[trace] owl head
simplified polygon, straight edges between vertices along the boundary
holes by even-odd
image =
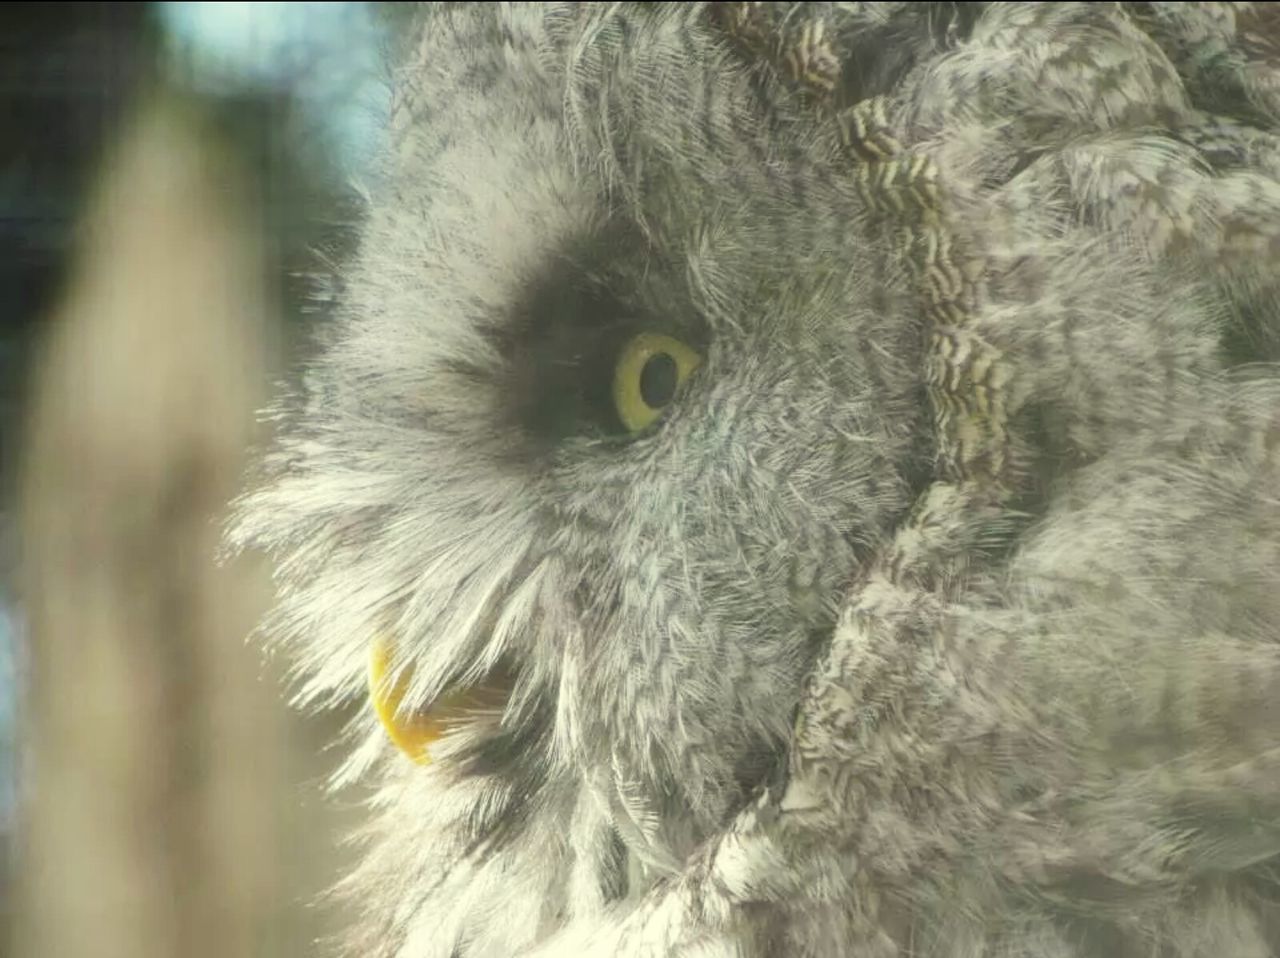
[[[265,629],[293,652],[304,702],[366,700],[346,771],[382,782],[370,867],[397,887],[402,931],[436,883],[464,859],[473,873],[510,842],[543,841],[542,875],[575,854],[579,821],[599,822],[615,852],[654,870],[681,859],[772,766],[787,736],[804,674],[854,572],[906,508],[924,470],[919,321],[890,260],[877,249],[854,185],[829,174],[838,147],[790,100],[743,67],[695,7],[459,6],[423,13],[396,74],[390,138],[336,309],[277,414],[278,435],[260,481],[242,501],[235,541],[268,549],[278,560],[279,602]]]

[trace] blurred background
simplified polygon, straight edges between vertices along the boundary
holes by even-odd
[[[365,3],[7,4],[0,7],[0,850],[0,943],[23,958],[320,955],[342,916],[321,895],[342,868],[357,795],[324,796],[335,757],[328,749],[346,716],[301,717],[285,706],[285,667],[247,637],[270,595],[270,573],[260,556],[216,563],[220,517],[240,484],[248,447],[266,437],[256,415],[307,328],[324,321],[340,262],[349,253],[387,105],[385,56],[403,10]]]

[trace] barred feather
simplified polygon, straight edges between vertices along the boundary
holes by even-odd
[[[1265,4],[742,3],[450,6],[424,10],[399,77],[383,193],[373,196],[335,326],[310,357],[303,399],[283,401],[277,450],[243,503],[233,542],[269,547],[280,559],[280,603],[267,628],[296,653],[308,703],[362,694],[364,655],[389,630],[412,667],[415,705],[500,666],[517,677],[505,715],[457,730],[425,769],[394,753],[369,714],[346,774],[377,781],[363,868],[346,885],[362,914],[348,953],[393,958],[571,955],[1264,956],[1280,949],[1280,407],[1277,239],[1280,234],[1280,22]],[[625,442],[540,412],[547,398],[613,361],[592,344],[633,323],[696,342],[705,360],[656,430]]]

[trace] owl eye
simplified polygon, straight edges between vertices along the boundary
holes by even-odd
[[[616,412],[623,426],[632,433],[641,431],[657,420],[665,407],[671,403],[680,387],[701,362],[699,354],[687,345],[669,336],[642,332],[627,342],[622,349],[615,368],[612,393]]]

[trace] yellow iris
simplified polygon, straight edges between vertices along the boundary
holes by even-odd
[[[368,679],[371,701],[376,714],[392,742],[413,761],[424,765],[430,762],[429,746],[461,724],[475,720],[482,714],[500,713],[510,693],[510,682],[497,681],[450,692],[423,711],[405,710],[403,705],[412,677],[412,669],[407,667],[395,672],[392,643],[380,638],[373,643],[369,660]]]
[[[623,426],[632,433],[640,432],[658,419],[664,409],[674,398],[677,390],[702,361],[699,354],[684,343],[664,334],[642,333],[631,339],[623,348],[616,365],[612,392],[615,408]]]

